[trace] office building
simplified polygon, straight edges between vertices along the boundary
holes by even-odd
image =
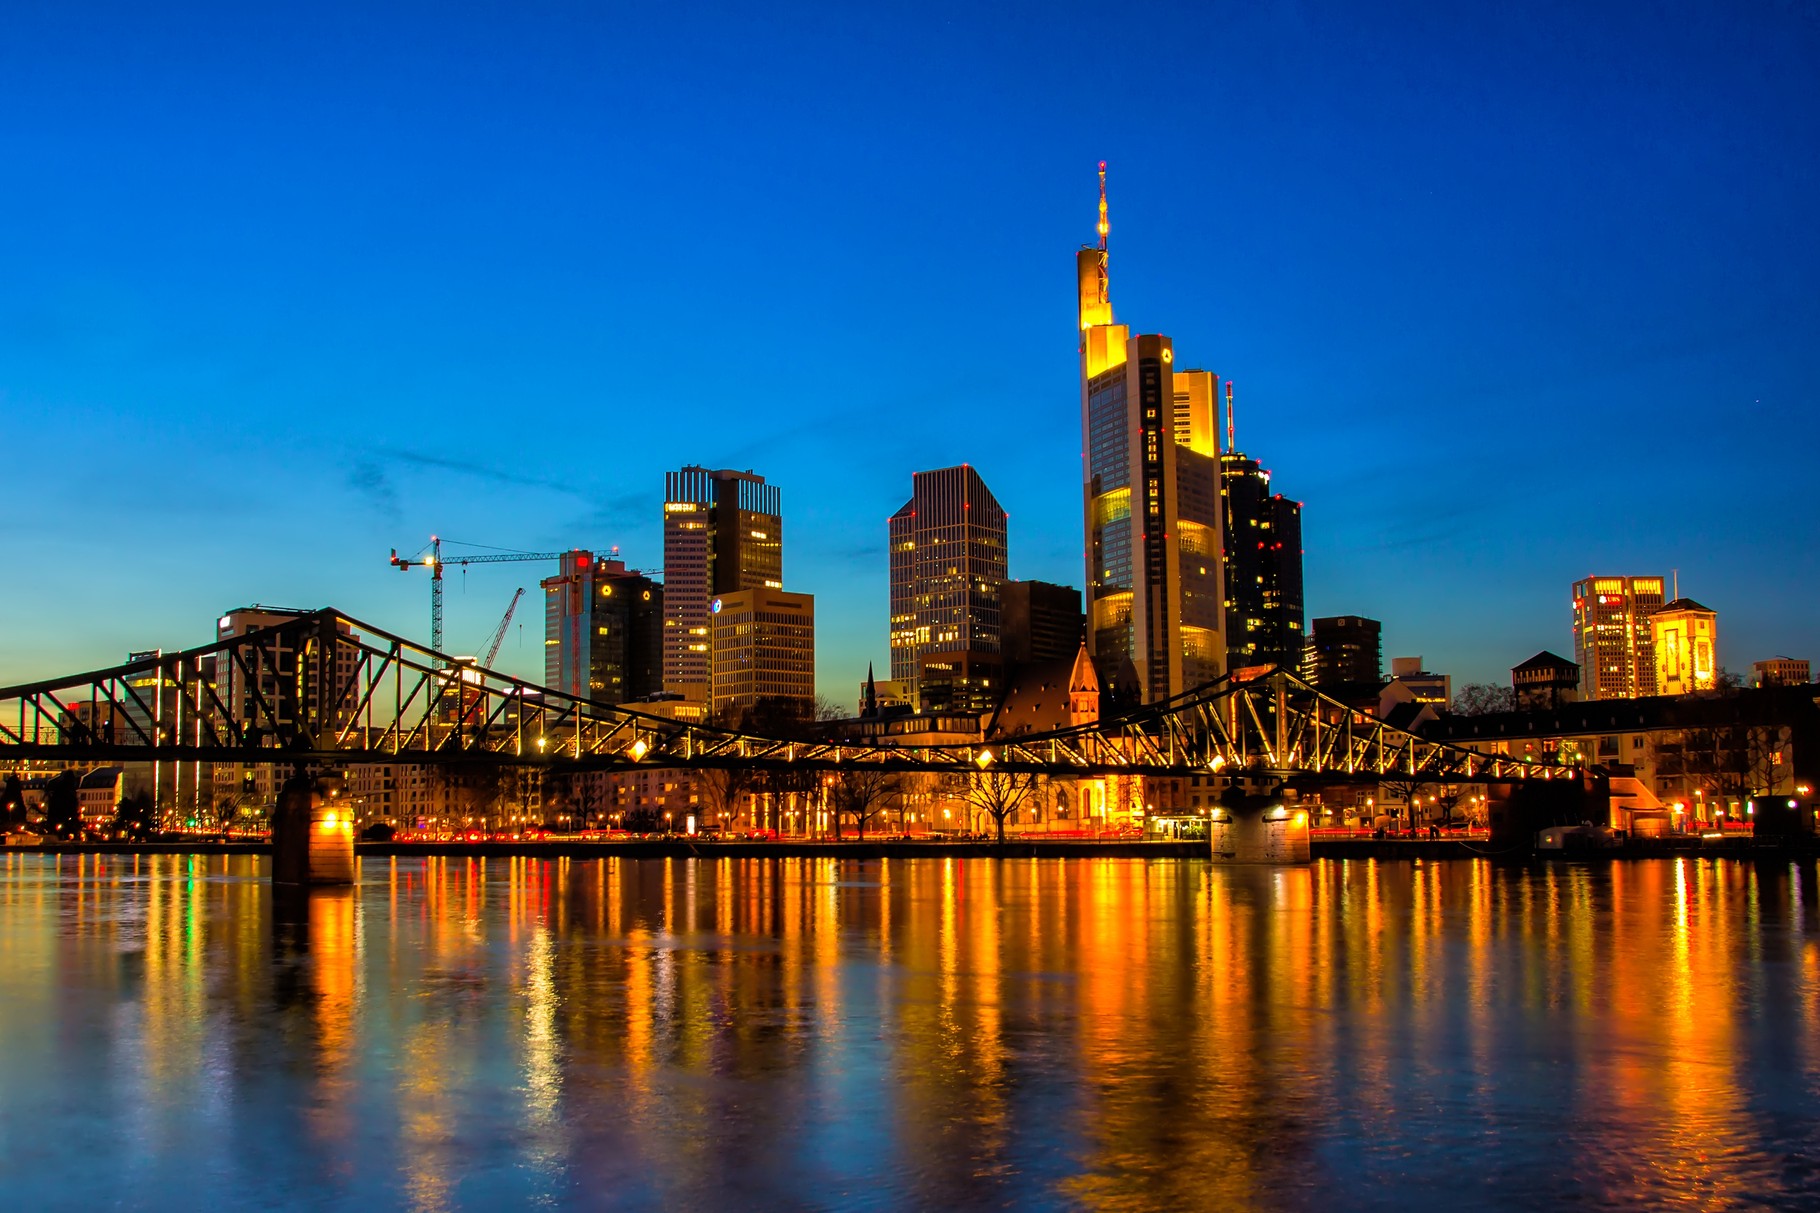
[[[1391,685],[1408,690],[1409,699],[1444,711],[1451,705],[1451,675],[1425,670],[1421,656],[1411,657],[1392,657],[1391,662]]]
[[[586,550],[574,550],[562,555],[559,574],[540,582],[545,595],[545,685],[602,704],[619,704],[652,696],[662,690],[663,585],[615,559],[601,559]]]
[[[1751,683],[1753,687],[1802,685],[1811,682],[1811,669],[1809,661],[1779,656],[1770,660],[1753,662]]]
[[[710,605],[715,597],[743,590],[782,588],[782,528],[780,491],[756,474],[691,466],[666,475],[664,515],[664,570],[665,582],[662,653],[664,690],[703,704],[711,698]]]
[[[1716,651],[1716,613],[1690,599],[1678,598],[1649,614],[1648,623],[1655,664],[1654,695],[1676,695],[1713,689],[1717,684],[1718,665]]]
[[[215,660],[214,694],[251,745],[270,748],[332,746],[331,732],[351,723],[356,700],[341,693],[354,682],[359,655],[351,643],[337,642],[332,666],[333,688],[321,686],[317,663],[301,660],[295,636],[273,635],[259,651],[222,652]],[[270,764],[216,763],[210,772],[215,802],[238,801],[249,810],[273,803],[278,785],[290,772]],[[313,612],[256,605],[229,610],[217,620],[217,640],[224,641],[291,622]],[[352,640],[351,626],[337,619],[338,637]]]
[[[807,714],[814,704],[814,596],[766,588],[738,590],[715,597],[710,604],[711,704],[714,713],[747,713],[763,700],[787,700]]]
[[[1219,460],[1224,544],[1225,627],[1228,669],[1283,666],[1294,671],[1301,662],[1306,637],[1304,626],[1301,504],[1271,491],[1271,473],[1236,449],[1232,383],[1226,382],[1228,443]]]
[[[1223,635],[1222,550],[1217,439],[1213,416],[1218,377],[1203,370],[1176,370],[1173,342],[1160,334],[1132,334],[1126,325],[1115,323],[1109,299],[1105,175],[1101,164],[1099,242],[1077,253],[1085,528],[1087,644],[1103,685],[1148,703],[1211,681],[1225,671],[1226,645]]]
[[[1007,572],[1007,515],[971,465],[914,473],[912,497],[889,519],[891,680],[908,685],[913,703],[920,700],[922,658],[943,654],[942,668],[949,673],[969,669],[982,657],[1000,665],[1001,591]]]
[[[1325,690],[1370,683],[1382,683],[1381,642],[1381,622],[1363,617],[1342,616],[1314,619],[1309,646],[1308,678],[1316,686]]]
[[[1575,658],[1580,670],[1582,701],[1636,697],[1655,693],[1657,674],[1653,642],[1648,617],[1665,602],[1661,577],[1593,576],[1573,583]]]
[[[1082,645],[1084,629],[1081,592],[1074,587],[1033,580],[1006,581],[1001,591],[1001,651],[1008,666],[1073,659]]]

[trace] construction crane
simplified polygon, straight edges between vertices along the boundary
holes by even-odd
[[[471,556],[454,556],[445,561],[442,552],[442,542],[438,536],[432,536],[429,543],[411,557],[400,557],[396,548],[391,550],[390,563],[402,571],[415,567],[425,567],[431,571],[431,651],[439,655],[443,652],[443,579],[445,564],[451,564],[465,569],[469,564],[480,564],[560,560],[565,553],[506,552]],[[435,661],[440,664],[440,656]]]
[[[483,668],[490,669],[506,634],[517,606],[525,591],[521,586],[516,591],[487,648],[484,657],[479,664]]]

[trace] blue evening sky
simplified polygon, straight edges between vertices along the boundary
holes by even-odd
[[[335,605],[373,624],[428,639],[426,577],[385,564],[429,535],[526,550],[618,544],[632,565],[659,567],[663,471],[689,463],[754,469],[783,487],[786,586],[818,595],[820,689],[844,701],[887,646],[886,522],[918,470],[971,461],[1010,512],[1012,576],[1082,582],[1073,251],[1093,237],[1095,161],[1110,161],[1113,303],[1122,322],[1173,336],[1180,360],[1236,379],[1240,440],[1305,507],[1307,612],[1381,618],[1386,648],[1467,680],[1494,680],[1542,647],[1571,655],[1569,582],[1590,573],[1680,573],[1681,591],[1720,612],[1720,657],[1734,669],[1777,653],[1820,659],[1814,470],[1820,366],[1820,17],[1813,3],[1032,5],[103,5],[5,0],[0,33],[0,683],[112,663],[134,648],[204,643],[220,610],[240,604]],[[519,674],[542,670],[536,565],[502,565],[449,582],[448,647],[477,650],[520,584],[534,592],[498,663]]]

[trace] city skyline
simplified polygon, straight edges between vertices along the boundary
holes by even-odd
[[[1014,577],[1080,584],[1081,551],[1067,262],[1092,225],[1091,164],[1110,161],[1120,312],[1169,332],[1207,369],[1238,382],[1251,452],[1308,503],[1305,613],[1383,619],[1385,655],[1419,652],[1458,683],[1495,680],[1537,649],[1571,650],[1570,581],[1602,568],[1670,576],[1725,618],[1724,664],[1813,655],[1817,636],[1803,600],[1816,582],[1810,467],[1757,473],[1759,451],[1813,449],[1802,391],[1815,372],[1814,238],[1796,221],[1814,197],[1811,30],[1716,16],[1659,29],[1637,13],[1481,19],[1470,31],[1440,31],[1406,13],[1373,30],[1315,11],[1321,49],[1261,16],[1222,26],[1186,13],[1182,32],[1261,53],[1222,55],[1222,105],[1143,80],[1136,46],[1106,32],[1107,110],[1064,139],[1043,135],[1037,111],[1065,90],[1039,78],[1029,112],[968,86],[931,120],[981,102],[1016,137],[937,139],[881,90],[806,144],[812,116],[746,69],[662,129],[621,146],[563,97],[622,97],[588,59],[603,30],[575,18],[575,51],[538,76],[543,38],[505,37],[480,84],[455,71],[490,29],[438,30],[408,94],[382,88],[383,60],[325,29],[235,28],[276,79],[261,112],[230,121],[211,110],[208,89],[245,71],[186,21],[79,56],[55,13],[26,14],[5,66],[23,186],[3,202],[10,284],[0,288],[0,409],[18,504],[0,527],[16,566],[0,611],[0,681],[110,663],[127,651],[202,643],[218,613],[248,602],[330,606],[426,641],[423,578],[380,575],[386,549],[414,550],[429,533],[519,549],[618,548],[634,568],[659,564],[663,471],[686,464],[757,469],[791,499],[791,589],[817,595],[818,688],[844,703],[869,661],[885,667],[888,564],[879,530],[913,471],[975,465],[1010,513]],[[1319,87],[1313,70],[1361,50],[1379,68],[1408,34],[1422,82],[1367,90],[1358,151],[1299,122],[1339,104],[1366,66]],[[813,384],[739,295],[670,286],[678,265],[714,286],[766,273],[777,312],[833,337],[826,387]],[[449,648],[476,648],[518,588],[555,569],[478,570],[449,584]],[[665,131],[702,138],[746,91],[786,123],[738,133],[699,163],[663,154]],[[763,44],[801,66],[893,28],[880,23]],[[1005,30],[983,24],[911,49],[951,65],[984,53]],[[1297,199],[1316,171],[1292,163],[1297,151],[1350,176],[1330,214]],[[530,131],[566,113],[566,136],[597,135],[586,172]],[[938,307],[896,297],[938,248],[947,278]],[[534,677],[544,664],[532,614],[498,665]],[[885,121],[888,152],[849,172],[854,122]],[[70,586],[91,560],[118,580],[116,600],[98,605]],[[317,162],[333,170],[292,198],[273,190]],[[992,349],[957,350],[954,323],[993,332]],[[364,133],[333,113],[386,97]],[[356,172],[428,131],[392,171]],[[528,419],[600,430],[559,443]],[[719,183],[736,191],[714,208],[680,202]],[[686,385],[640,367],[686,359]],[[649,357],[622,359],[612,324]],[[1178,141],[1218,168],[1182,167]],[[1138,111],[1159,115],[1154,132],[1127,129]],[[191,149],[151,162],[150,146]]]

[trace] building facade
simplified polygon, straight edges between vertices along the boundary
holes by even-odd
[[[1381,622],[1364,617],[1343,616],[1314,619],[1309,644],[1308,678],[1315,686],[1326,689],[1352,684],[1382,683],[1381,638]]]
[[[1001,592],[1001,651],[1008,665],[1071,659],[1082,645],[1084,632],[1081,592],[1074,587],[1039,581],[1006,581]]]
[[[760,587],[716,596],[710,607],[711,707],[717,713],[740,713],[752,710],[761,700],[788,700],[807,710],[814,702],[815,649],[813,596]]]
[[[1647,617],[1664,604],[1663,581],[1660,577],[1594,576],[1573,583],[1575,661],[1580,668],[1582,701],[1634,697],[1653,693],[1656,681],[1655,656]]]
[[[1099,243],[1077,254],[1086,575],[1086,641],[1103,683],[1150,703],[1216,679],[1227,667],[1223,632],[1222,545],[1217,438],[1213,415],[1218,377],[1203,370],[1176,370],[1172,341],[1161,334],[1132,334],[1126,325],[1114,323],[1108,288],[1106,238],[1109,230],[1101,165]]]
[[[598,703],[617,704],[649,697],[663,690],[662,655],[664,587],[649,576],[627,568],[621,560],[602,560],[590,552],[577,550],[563,554],[559,575],[541,581],[545,597],[545,685]]]
[[[1752,687],[1801,685],[1812,682],[1810,661],[1779,656],[1770,660],[1754,662],[1752,666]]]
[[[914,473],[912,497],[889,519],[891,680],[908,684],[913,703],[920,699],[921,659],[938,654],[951,656],[950,665],[965,665],[985,655],[997,661],[1001,646],[1001,590],[1007,574],[1007,515],[971,465]]]
[[[1220,469],[1224,546],[1225,621],[1228,669],[1279,665],[1295,670],[1301,662],[1305,640],[1301,532],[1301,504],[1271,492],[1271,474],[1252,459],[1230,450],[1220,456]]]
[[[1412,701],[1432,706],[1442,712],[1452,706],[1451,675],[1425,670],[1421,656],[1411,657],[1392,657],[1391,662],[1391,683],[1406,689]]]
[[[1715,689],[1719,669],[1716,651],[1716,613],[1690,599],[1678,598],[1653,612],[1647,619],[1655,665],[1654,695],[1676,695]]]
[[[666,475],[664,522],[663,690],[703,704],[710,700],[712,678],[710,605],[717,596],[744,590],[779,589],[783,586],[781,493],[751,471],[712,470],[694,465]]]
[[[323,687],[311,663],[303,661],[288,637],[274,636],[259,657],[245,664],[226,652],[217,657],[214,691],[253,746],[283,748],[325,730],[341,727],[352,719],[352,703],[324,708],[330,689]],[[274,803],[278,783],[289,775],[289,769],[268,763],[254,764],[218,763],[210,771],[216,805],[237,799],[250,809]],[[230,610],[217,620],[217,640],[225,640],[289,622],[312,612],[257,605]],[[332,669],[337,688],[352,684],[358,658],[352,646],[337,643]],[[337,621],[338,635],[352,637],[351,629],[345,621]]]
[[[1579,667],[1573,662],[1545,650],[1511,670],[1513,706],[1520,710],[1556,708],[1579,700]]]

